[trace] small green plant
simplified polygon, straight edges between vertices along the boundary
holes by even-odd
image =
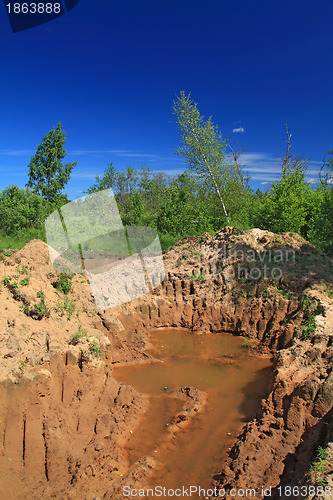
[[[71,281],[72,277],[73,279],[73,274],[60,273],[58,276],[58,280],[54,286],[58,289],[64,294],[68,294],[71,289],[72,284]]]
[[[28,270],[28,266],[26,265],[18,265],[17,268],[17,272],[22,275],[26,273]]]
[[[103,353],[102,352],[101,346],[100,343],[95,340],[90,344],[89,349],[90,353],[96,356],[97,357],[101,357]]]
[[[8,251],[4,251],[6,252],[3,252],[3,256],[4,255],[8,257],[12,255],[12,253]]]
[[[205,276],[202,272],[198,275],[194,272],[191,273],[193,274],[189,275],[190,280],[191,279],[202,283],[206,281],[206,277]]]
[[[302,333],[301,338],[303,340],[307,340],[315,333],[317,325],[316,324],[315,318],[320,312],[319,305],[314,309],[316,302],[315,300],[311,300],[309,297],[305,296],[302,300],[300,306],[301,311],[303,311],[303,322],[300,328]]]
[[[42,316],[46,316],[47,312],[47,310],[45,304],[41,302],[41,303],[35,305],[35,308],[38,313]]]
[[[312,336],[316,329],[315,313],[314,313],[310,315],[309,316],[306,323],[301,326],[302,332],[301,340],[306,340],[310,338]]]
[[[21,286],[28,286],[29,282],[29,279],[27,278],[25,278],[21,280],[20,283]]]
[[[324,285],[323,288],[324,292],[327,294],[330,299],[333,299],[333,291],[331,287],[327,285]],[[323,283],[322,281],[321,284]]]
[[[251,345],[251,344],[248,338],[247,337],[243,337],[243,345],[245,348],[249,348]]]
[[[4,278],[3,281],[4,285],[8,285],[10,282],[12,278],[11,276],[8,276]]]
[[[317,457],[319,457],[321,459],[326,459],[328,457],[328,453],[325,449],[320,446],[319,446],[317,450]]]
[[[324,486],[328,483],[325,478],[325,474],[327,469],[327,465],[324,460],[329,456],[326,450],[319,446],[317,450],[317,457],[312,463],[309,471],[311,479],[317,486]]]
[[[87,337],[87,331],[81,327],[83,326],[81,325],[79,325],[77,332],[73,334],[69,343],[73,345],[77,345],[81,338],[82,339],[83,337]]]
[[[56,303],[56,307],[59,311],[61,316],[64,316],[65,312],[67,315],[67,319],[69,320],[72,316],[75,310],[75,302],[74,300],[70,300],[67,295],[66,295],[63,301],[59,301]]]
[[[21,361],[19,365],[19,369],[22,371],[26,365],[26,361]]]
[[[37,292],[37,298],[41,298],[43,301],[45,298],[46,297],[44,292],[40,290],[40,291]]]

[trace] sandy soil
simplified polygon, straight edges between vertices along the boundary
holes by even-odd
[[[221,487],[273,488],[272,495],[277,499],[278,486],[319,482],[308,473],[320,446],[328,450],[325,460],[324,480],[331,481],[332,473],[331,459],[333,388],[332,378],[333,342],[333,261],[296,234],[279,235],[256,229],[245,233],[229,227],[214,236],[189,238],[165,255],[166,279],[155,291],[129,303],[98,313],[86,277],[78,274],[72,277],[70,291],[66,295],[59,289],[59,278],[50,263],[47,245],[35,239],[20,250],[0,257],[0,323],[0,412],[0,497],[8,499],[42,498],[73,499],[122,498],[122,484],[144,484],[155,464],[152,456],[130,468],[123,450],[129,431],[135,428],[149,403],[144,397],[112,377],[113,364],[148,361],[149,357],[144,351],[147,329],[162,326],[186,327],[194,331],[226,331],[246,337],[253,352],[272,354],[276,360],[270,393],[254,421],[245,425],[212,483]]]

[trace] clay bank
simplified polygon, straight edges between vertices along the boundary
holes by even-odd
[[[3,256],[0,265],[2,284],[0,291],[1,308],[0,369],[0,412],[0,496],[7,499],[34,498],[80,499],[107,498],[123,498],[124,487],[137,488],[149,485],[162,466],[153,446],[137,452],[133,443],[140,438],[137,430],[150,427],[146,419],[154,410],[154,401],[165,394],[149,395],[133,383],[118,376],[123,367],[152,364],[157,354],[150,350],[149,331],[164,328],[186,329],[188,334],[232,334],[249,359],[274,363],[254,407],[229,422],[231,431],[224,428],[215,439],[212,467],[200,481],[208,486],[241,491],[251,487],[256,493],[256,498],[263,498],[269,492],[270,498],[290,497],[288,486],[331,485],[331,460],[333,385],[332,363],[333,353],[333,261],[297,235],[288,233],[279,236],[257,229],[246,232],[226,228],[215,235],[186,239],[165,255],[166,277],[163,283],[151,293],[129,303],[97,313],[88,283],[82,275],[72,275],[69,285],[66,277],[57,275],[49,262],[47,246],[39,241],[32,241],[21,250]],[[174,427],[168,441],[161,439],[160,448],[173,446],[182,436],[195,431],[196,413],[203,416],[209,396],[209,389],[196,387],[196,381],[165,390],[171,402],[165,409],[165,420],[153,419],[157,426],[170,422]],[[316,467],[318,450],[322,450],[321,465]],[[177,455],[168,461],[177,463]]]

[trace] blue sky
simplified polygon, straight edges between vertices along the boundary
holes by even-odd
[[[333,148],[333,37],[332,32],[333,0],[282,0],[274,2],[263,0],[176,0],[146,0],[98,1],[80,0],[77,6],[66,14],[50,22],[28,30],[12,34],[3,2],[0,8],[1,84],[0,190],[13,183],[23,187],[27,181],[28,164],[43,136],[61,120],[67,135],[67,162],[79,161],[67,188],[70,199],[78,198],[112,160],[119,170],[129,164],[139,168],[144,162],[151,168],[173,174],[184,170],[184,162],[173,153],[179,144],[177,129],[171,110],[174,98],[182,90],[190,92],[200,111],[207,118],[211,115],[225,138],[231,134],[245,150],[242,161],[252,178],[252,187],[263,189],[280,174],[280,157],[284,154],[285,123],[291,130],[293,152],[312,160],[306,178],[315,179],[325,154]]]

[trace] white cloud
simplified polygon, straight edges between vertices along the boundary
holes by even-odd
[[[35,150],[22,150],[4,149],[0,149],[0,154],[2,154],[12,156],[31,155],[35,153]]]
[[[241,133],[245,132],[245,131],[244,127],[237,127],[239,128],[234,128],[233,131],[233,133]]]
[[[309,178],[311,179],[306,179],[307,182],[311,184],[315,184],[319,182],[319,179],[317,178],[318,179],[314,178]]]
[[[82,171],[76,172],[78,171],[73,171],[72,178],[78,179],[89,180],[95,180],[96,176],[98,174],[95,170],[95,174],[94,172],[86,172]],[[101,175],[100,173],[99,175]]]

